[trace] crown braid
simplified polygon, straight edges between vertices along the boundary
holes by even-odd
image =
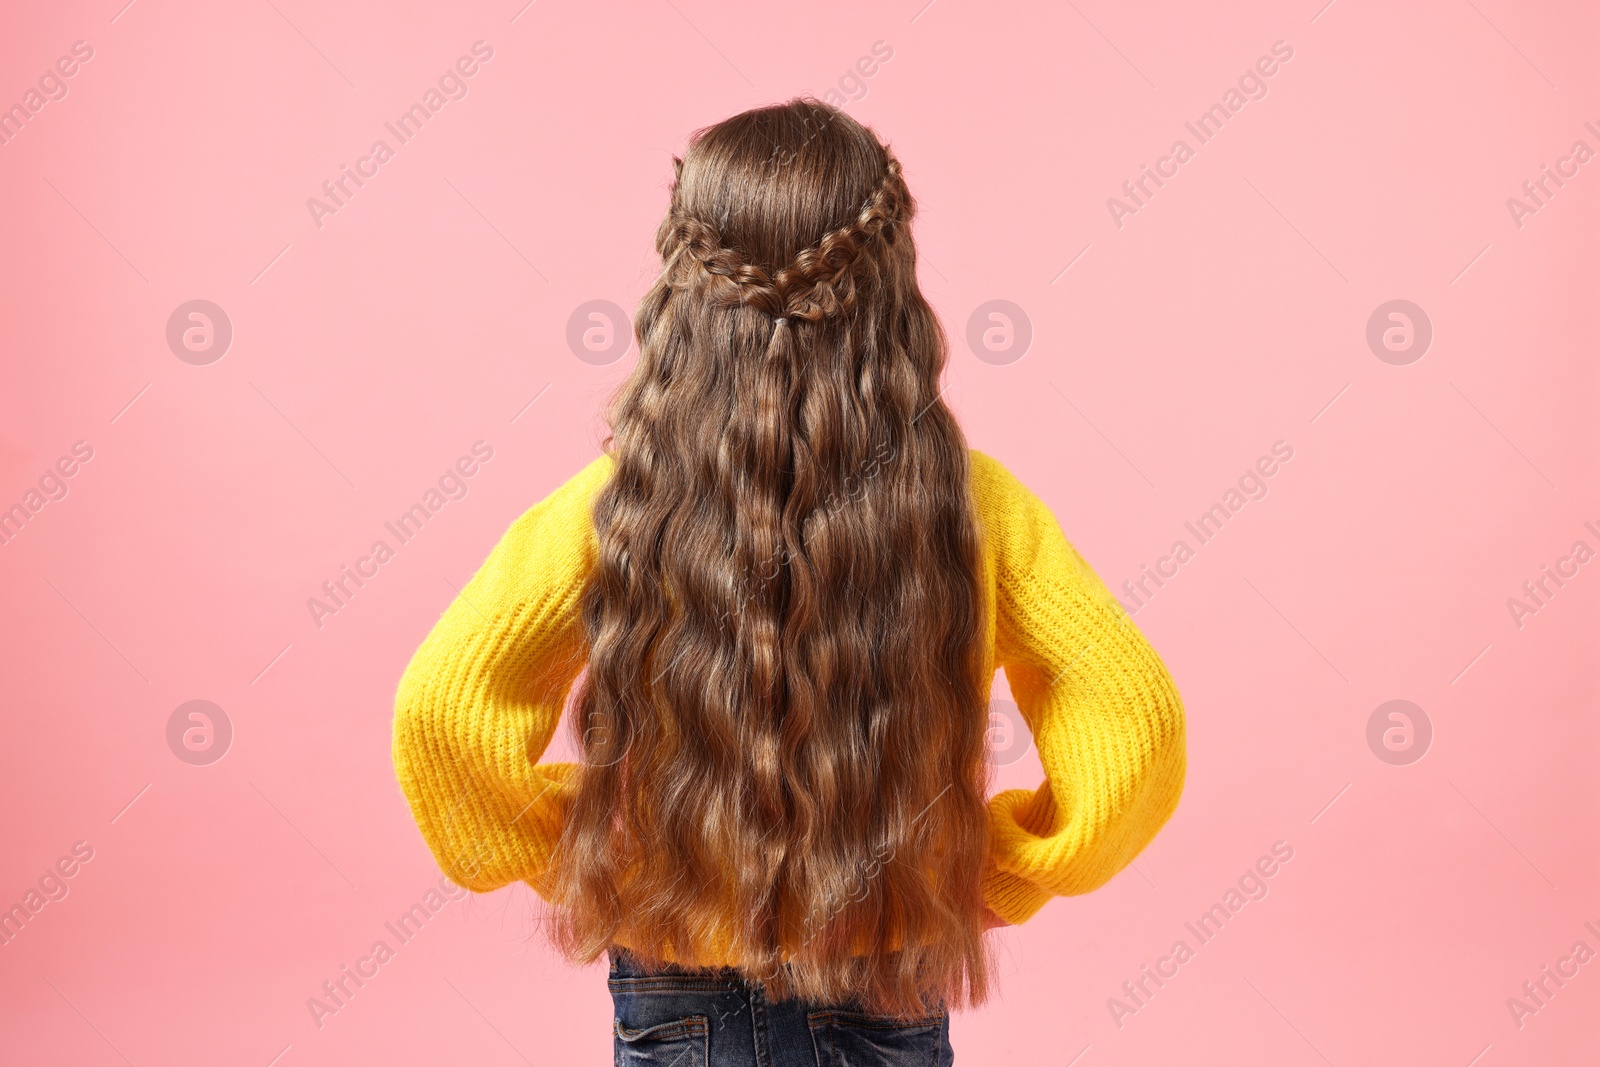
[[[899,226],[904,223],[909,198],[898,161],[888,154],[884,177],[850,222],[825,234],[818,242],[797,254],[790,264],[775,273],[745,261],[738,252],[722,244],[716,227],[674,206],[668,216],[660,246],[665,260],[664,275],[674,288],[698,289],[717,304],[755,306],[781,325],[790,319],[813,321],[852,310],[856,306],[858,268],[871,259],[874,244],[892,245]]]

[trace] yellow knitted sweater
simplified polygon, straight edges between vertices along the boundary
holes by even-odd
[[[1051,510],[996,459],[972,449],[970,492],[983,538],[987,675],[1004,668],[1013,697],[1033,735],[1046,780],[1035,790],[1009,789],[990,798],[991,846],[984,875],[985,899],[995,914],[1013,925],[1028,920],[1051,896],[1087,893],[1111,879],[1151,840],[1176,808],[1186,772],[1185,724],[1181,699],[1161,659],[1063,534]],[[423,836],[446,875],[469,890],[489,891],[522,879],[539,890],[579,768],[572,762],[540,762],[584,658],[585,638],[578,610],[580,591],[597,552],[589,505],[613,469],[610,455],[601,455],[518,518],[416,651],[396,690],[392,753],[398,779]]]

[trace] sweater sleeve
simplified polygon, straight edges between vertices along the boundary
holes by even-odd
[[[596,550],[589,507],[610,469],[610,457],[603,454],[520,516],[446,610],[414,654],[396,689],[391,750],[397,778],[415,821],[442,870],[456,883],[482,893],[522,879],[538,887],[561,829],[577,766],[572,763],[538,763],[558,723],[569,690],[587,654],[578,602]]]
[[[980,453],[975,461],[974,489],[990,517],[987,528],[996,562],[995,662],[1003,668],[1021,714],[1033,736],[1046,779],[1036,790],[1008,789],[991,798],[992,853],[985,879],[985,900],[1000,917],[1013,924],[1029,919],[1051,896],[1087,893],[1108,881],[1146,847],[1176,808],[1186,772],[1185,720],[1181,698],[1161,659],[1095,573],[1064,536],[1052,511],[997,461]]]

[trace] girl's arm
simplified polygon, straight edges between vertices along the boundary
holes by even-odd
[[[577,766],[571,763],[537,763],[552,736],[571,685],[583,665],[586,648],[578,601],[596,550],[588,506],[610,470],[610,457],[603,454],[517,519],[419,646],[397,687],[393,725],[393,759],[399,783],[426,842],[450,880],[475,891],[488,891],[521,879],[538,885],[557,839]]]
[[[1034,737],[1047,780],[1035,790],[1010,789],[991,798],[992,864],[985,881],[985,899],[993,912],[1010,924],[1025,921],[1051,896],[1085,893],[1105,883],[1139,853],[1173,813],[1183,786],[1186,767],[1185,721],[1181,699],[1161,659],[1086,562],[1066,540],[1052,511],[997,461],[978,454],[986,475],[974,483],[986,495],[996,558],[996,660]]]

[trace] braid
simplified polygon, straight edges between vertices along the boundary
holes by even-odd
[[[876,244],[892,245],[899,228],[906,220],[909,198],[898,161],[889,155],[883,178],[852,221],[825,234],[818,242],[797,254],[791,263],[774,274],[743,259],[737,251],[722,245],[716,227],[673,206],[664,225],[660,243],[665,262],[664,273],[673,288],[698,289],[716,304],[754,306],[781,324],[790,319],[814,321],[853,310],[857,299],[857,277]]]

